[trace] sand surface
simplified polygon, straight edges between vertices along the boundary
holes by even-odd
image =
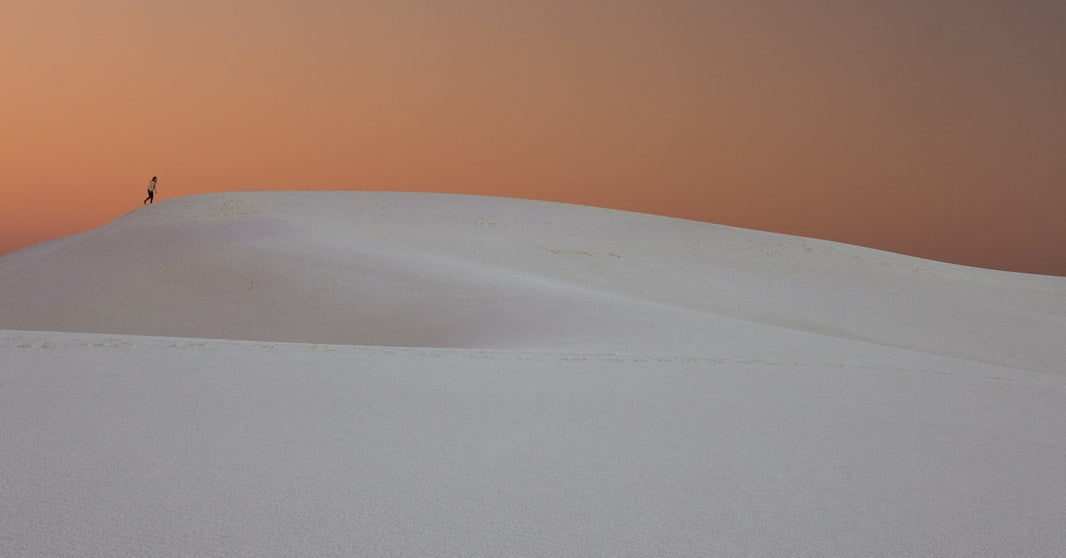
[[[31,247],[0,259],[0,555],[255,555],[530,556],[941,555],[1056,556],[1066,540],[1066,279],[962,267],[841,244],[619,211],[500,198],[402,193],[250,192],[177,198],[137,210],[103,228]]]

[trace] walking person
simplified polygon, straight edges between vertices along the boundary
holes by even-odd
[[[154,203],[154,196],[156,188],[157,177],[153,176],[148,186],[147,191],[147,197],[142,204]]]

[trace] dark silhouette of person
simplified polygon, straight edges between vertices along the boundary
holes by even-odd
[[[149,203],[149,202],[154,203],[154,196],[156,188],[157,177],[153,176],[148,186],[147,191],[147,196],[142,205]]]

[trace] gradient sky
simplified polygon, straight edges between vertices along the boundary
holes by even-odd
[[[436,191],[523,197],[596,205],[836,240],[946,261],[1018,271],[1066,275],[1066,4],[1058,0],[789,1],[695,0],[527,1],[151,0],[5,0],[0,19],[0,254],[55,237],[96,228],[140,206],[150,176],[159,175],[158,199],[214,191],[276,189],[342,189]]]

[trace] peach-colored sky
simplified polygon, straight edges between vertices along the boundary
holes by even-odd
[[[972,265],[1066,276],[1066,32],[1066,4],[1057,1],[837,0],[781,2],[662,0],[430,1],[134,0],[6,0],[0,19],[0,195],[0,254],[54,237],[94,228],[140,206],[149,177],[159,175],[159,199],[212,191],[255,189],[347,189],[437,191],[515,196],[597,205],[837,240]]]

